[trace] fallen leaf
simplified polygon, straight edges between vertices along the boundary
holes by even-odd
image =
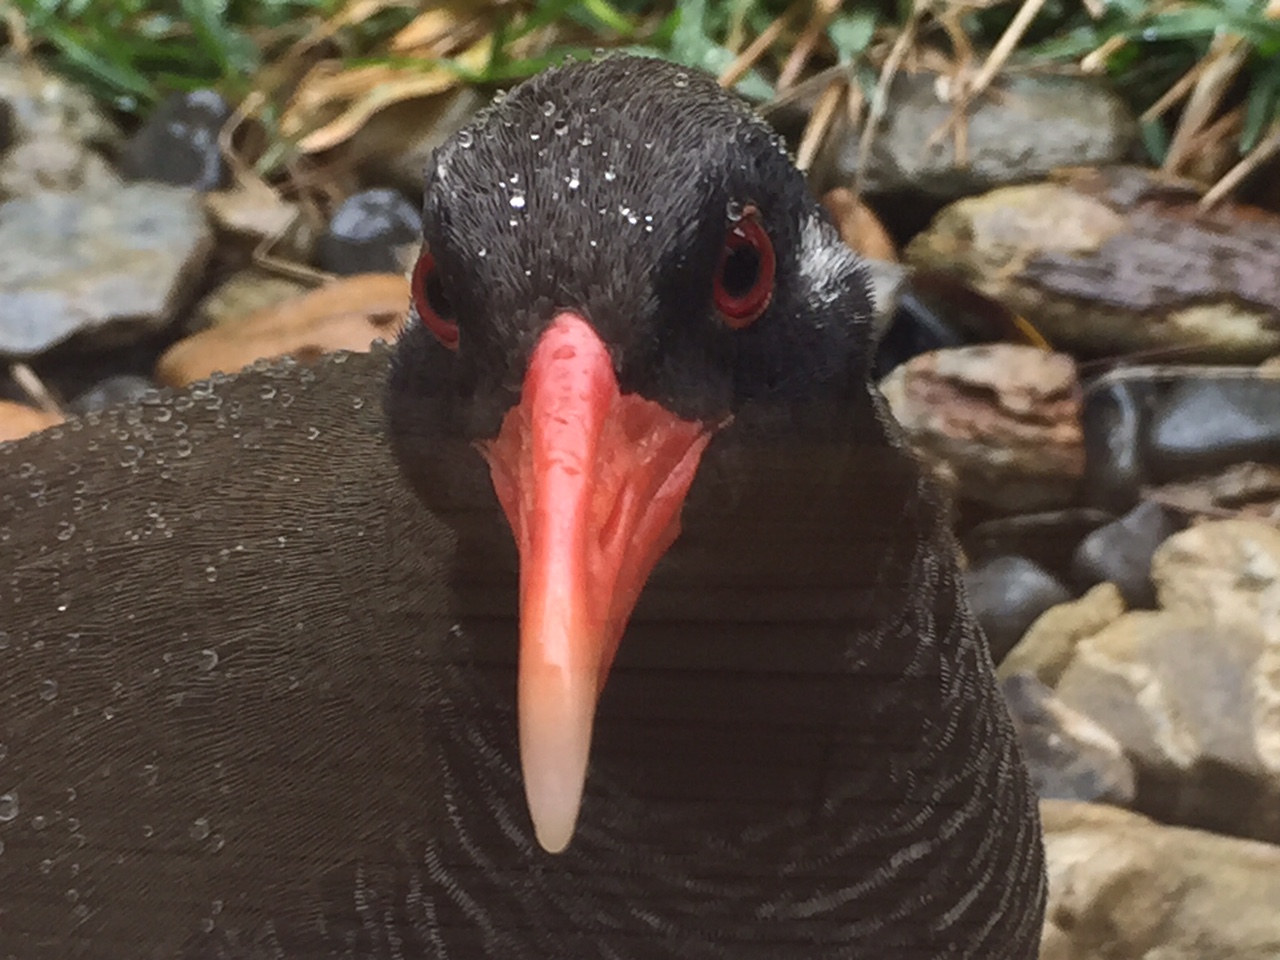
[[[44,411],[19,403],[0,399],[0,442],[17,440],[63,422],[63,417],[57,414]]]
[[[180,386],[206,378],[215,372],[234,373],[257,360],[289,356],[310,363],[326,353],[345,350],[367,352],[376,340],[394,340],[405,322],[410,291],[406,277],[394,274],[364,274],[337,280],[311,292],[226,322],[177,342],[158,359],[155,378],[165,385]]]
[[[847,245],[864,257],[898,263],[898,254],[893,240],[873,212],[849,189],[840,187],[827,191],[821,202],[836,224],[842,238]]]

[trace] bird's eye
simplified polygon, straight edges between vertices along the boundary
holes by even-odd
[[[769,236],[756,219],[756,208],[748,206],[743,209],[742,217],[729,224],[713,285],[715,304],[725,324],[733,329],[743,329],[755,322],[768,306],[773,292],[776,266],[774,250]]]
[[[457,349],[459,338],[459,328],[454,316],[454,310],[445,292],[433,257],[429,251],[424,250],[417,262],[412,276],[411,289],[414,307],[423,323],[442,344],[451,349]]]

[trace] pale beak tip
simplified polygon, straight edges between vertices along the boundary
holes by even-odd
[[[568,717],[556,710],[552,718],[527,716],[522,728],[522,762],[528,807],[538,842],[549,853],[561,853],[569,844],[575,831],[585,787],[591,738],[591,703],[571,705]]]

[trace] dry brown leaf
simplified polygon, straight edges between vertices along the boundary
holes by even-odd
[[[406,277],[393,274],[366,274],[340,279],[311,292],[249,314],[179,341],[162,355],[156,365],[156,378],[165,385],[180,386],[205,378],[216,372],[234,373],[257,360],[291,356],[309,363],[326,353],[344,350],[366,352],[377,339],[394,340],[405,322],[410,291]]]
[[[20,403],[0,399],[0,442],[17,440],[63,422],[63,417],[57,414],[40,410]]]
[[[845,243],[861,255],[871,259],[893,262],[898,262],[898,253],[891,237],[872,211],[867,207],[848,188],[834,188],[822,197],[822,203],[835,222]]]
[[[484,29],[484,21],[474,2],[445,4],[423,12],[398,32],[390,43],[390,48],[394,53],[402,54],[414,52],[431,56],[448,56],[458,51],[464,44],[475,40],[475,31]]]
[[[281,131],[287,137],[298,138],[298,149],[305,154],[319,153],[344,143],[377,112],[395,103],[437,95],[455,87],[461,82],[458,73],[442,66],[430,65],[420,68],[386,65],[377,65],[345,70],[339,64],[325,63],[317,66],[304,79],[281,120]],[[474,45],[456,59],[464,68],[480,70],[489,55],[487,41]]]

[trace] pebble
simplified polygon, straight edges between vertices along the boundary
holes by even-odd
[[[335,212],[317,246],[317,264],[321,269],[340,275],[383,272],[399,273],[404,270],[398,251],[399,247],[420,242],[422,228],[420,209],[397,190],[379,188],[351,195]]]
[[[1086,390],[1082,416],[1085,456],[1083,495],[1088,503],[1113,512],[1124,512],[1135,504],[1147,479],[1144,455],[1144,441],[1151,408],[1157,393],[1157,384],[1152,380],[1135,377],[1127,374],[1122,378],[1106,378],[1093,384]]]
[[[220,133],[233,111],[219,93],[207,88],[171,95],[155,108],[143,125],[126,144],[120,162],[120,171],[127,179],[160,182],[204,192],[220,189],[229,183],[230,174],[218,142]]]
[[[966,571],[963,576],[971,608],[987,637],[993,660],[998,664],[1018,642],[1036,619],[1048,609],[1071,599],[1071,593],[1064,585],[1036,564],[1023,557],[1007,556],[996,558]]]
[[[1173,384],[1153,412],[1147,439],[1147,454],[1155,478],[1166,481],[1207,474],[1242,461],[1280,462],[1280,377],[1249,376],[1185,379]]]
[[[996,518],[979,523],[967,531],[962,538],[964,554],[972,564],[979,564],[999,555],[1018,555],[1028,558],[1065,583],[1070,579],[1072,558],[1081,540],[1100,527],[1116,519],[1112,513],[1092,508],[1070,508],[1062,510],[1031,513]]]
[[[1127,604],[1130,608],[1149,608],[1155,605],[1155,591],[1150,576],[1151,560],[1158,547],[1180,527],[1174,517],[1159,504],[1152,502],[1142,502],[1126,515],[1096,530],[1080,542],[1072,561],[1073,580],[1083,589],[1104,581],[1115,583]]]

